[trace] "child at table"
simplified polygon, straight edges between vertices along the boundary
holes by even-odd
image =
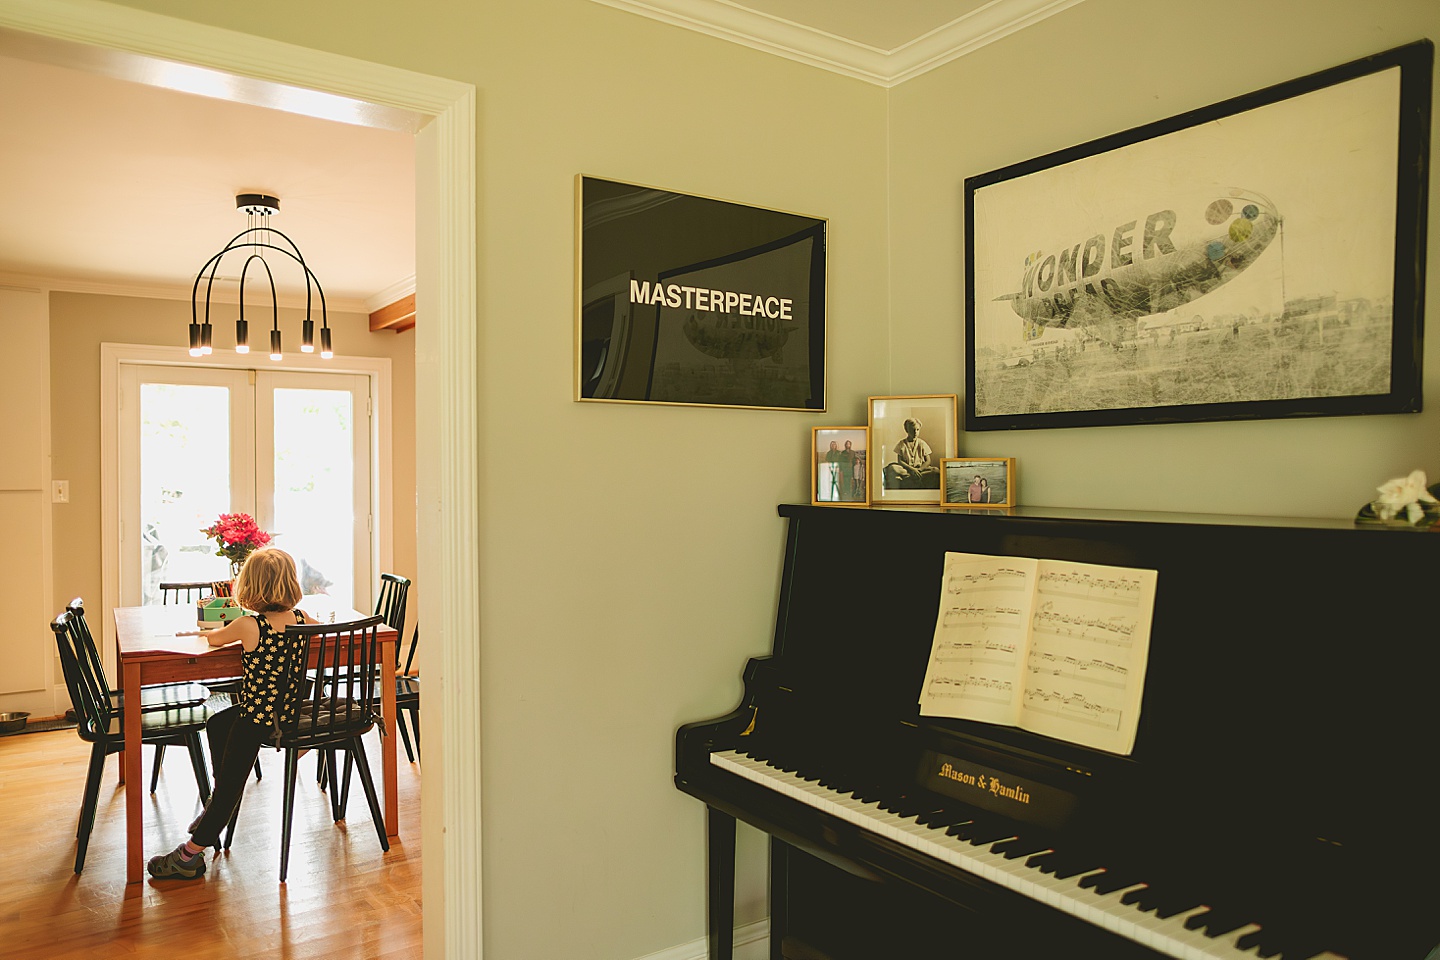
[[[277,699],[280,682],[294,658],[304,650],[304,642],[286,641],[286,625],[319,622],[295,607],[303,597],[294,561],[284,550],[266,547],[253,552],[242,567],[235,584],[235,599],[243,608],[257,612],[206,634],[210,646],[224,646],[238,641],[243,646],[243,674],[238,702],[208,718],[206,730],[215,769],[215,790],[201,815],[189,825],[190,838],[170,853],[149,859],[147,870],[158,879],[197,879],[205,873],[204,847],[218,846],[220,834],[231,818],[264,740],[288,720],[295,703]]]

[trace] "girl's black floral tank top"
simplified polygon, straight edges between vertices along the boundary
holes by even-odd
[[[295,658],[303,655],[306,646],[303,638],[286,638],[284,632],[273,630],[264,614],[252,614],[259,629],[259,642],[255,649],[242,654],[243,674],[239,704],[242,717],[258,725],[278,728],[279,724],[288,722],[295,708],[294,697],[282,703],[285,679]],[[295,623],[303,623],[303,616],[295,609]]]

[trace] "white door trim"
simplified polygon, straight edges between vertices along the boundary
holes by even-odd
[[[426,685],[425,753],[433,758],[422,801],[423,832],[446,839],[424,858],[425,957],[482,958],[480,710],[445,710],[446,690],[479,690],[479,521],[479,450],[476,246],[475,86],[92,0],[0,0],[0,28],[43,40],[85,45],[85,51],[118,58],[128,55],[199,66],[234,78],[328,93],[417,115],[417,303],[424,319],[417,327],[418,578],[427,642],[421,650],[422,670],[434,680]]]

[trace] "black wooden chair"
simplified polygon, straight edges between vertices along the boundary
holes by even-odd
[[[191,582],[163,582],[158,585],[162,600],[162,605],[190,603],[213,596],[214,592],[214,581],[193,581]]]
[[[77,849],[74,872],[82,872],[98,804],[98,795],[106,757],[124,750],[123,713],[114,699],[100,663],[87,649],[93,644],[78,601],[51,622],[66,683],[77,720],[78,737],[91,744],[91,754],[77,829]],[[211,784],[200,736],[209,715],[204,703],[186,706],[171,706],[141,711],[142,743],[157,745],[174,744],[187,747],[202,801],[208,802]]]
[[[382,850],[389,851],[383,815],[361,737],[379,721],[377,687],[370,679],[379,649],[377,634],[382,617],[376,615],[348,623],[293,625],[286,628],[285,639],[296,647],[281,685],[281,701],[296,704],[287,722],[280,724],[278,736],[267,738],[266,745],[285,749],[285,773],[280,881],[286,880],[299,755],[303,750],[316,750],[324,758],[331,784],[336,782],[336,750],[346,752],[347,772],[351,764],[358,770]],[[343,818],[349,776],[341,790],[331,790],[332,817],[337,821]],[[238,804],[227,828],[224,845],[229,850],[239,815]],[[313,682],[305,665],[313,661]]]
[[[380,576],[380,590],[374,612],[382,618],[383,622],[397,631],[397,638],[402,638],[406,624],[408,593],[412,581],[407,578],[383,572]],[[399,657],[397,645],[397,667]]]
[[[140,691],[140,710],[145,713],[176,708],[197,707],[206,702],[214,692],[205,685],[193,682],[144,685]],[[80,644],[92,676],[104,678],[104,671],[100,653],[85,618],[83,598],[75,598],[65,608],[75,616],[74,633]],[[158,787],[158,779],[165,755],[166,743],[156,742],[149,791],[153,795]],[[119,711],[123,706],[123,694],[106,687],[113,709]]]
[[[396,725],[406,750],[408,761],[414,764],[420,752],[420,731],[419,720],[420,678],[412,672],[418,641],[418,621],[414,629],[411,642],[403,666],[396,674]],[[413,728],[414,742],[412,751],[411,735],[407,732],[404,717],[407,711],[410,716],[410,723]],[[399,643],[397,638],[397,661],[399,653]]]
[[[381,573],[380,578],[380,590],[374,610],[375,614],[381,617],[384,623],[394,628],[396,632],[396,670],[400,665],[400,651],[407,615],[408,591],[412,583],[410,579],[390,573]],[[328,782],[326,759],[317,755],[317,781],[324,790]],[[414,762],[408,735],[403,735],[410,762]],[[418,688],[416,706],[412,716],[418,716]],[[377,666],[376,671],[377,678],[382,674]],[[347,766],[346,776],[348,780],[349,771]]]

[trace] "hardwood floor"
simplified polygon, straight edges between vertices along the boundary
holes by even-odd
[[[71,729],[0,738],[0,958],[79,960],[119,957],[213,960],[247,957],[421,960],[420,770],[399,752],[399,838],[382,854],[357,777],[353,786],[345,823],[331,822],[327,796],[318,789],[313,755],[301,759],[287,883],[278,882],[284,754],[262,750],[263,781],[248,783],[232,850],[219,855],[207,850],[207,875],[198,881],[147,881],[127,887],[124,881],[124,787],[117,783],[118,756],[108,759],[83,874],[74,874],[75,832],[90,749]],[[147,856],[168,851],[184,838],[184,828],[200,809],[195,781],[183,749],[168,750],[156,795],[146,795],[145,842]],[[366,738],[377,781],[381,764],[373,733]],[[148,787],[152,748],[146,747],[143,762]]]

